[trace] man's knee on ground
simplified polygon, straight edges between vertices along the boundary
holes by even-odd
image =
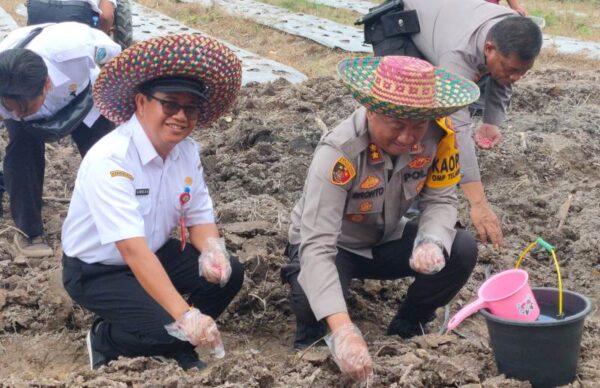
[[[450,262],[453,266],[459,266],[461,270],[471,273],[475,266],[477,261],[478,252],[477,243],[471,234],[463,230],[458,230],[453,243]]]
[[[298,276],[297,275],[290,278],[290,287],[291,287],[289,299],[291,309],[296,316],[299,321],[306,323],[313,323],[317,320],[310,306],[310,304],[303,289],[297,280]]]

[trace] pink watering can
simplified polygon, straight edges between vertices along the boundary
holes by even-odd
[[[537,302],[528,283],[528,275],[526,271],[519,269],[514,269],[501,272],[491,277],[483,283],[478,292],[478,298],[464,307],[451,318],[448,324],[448,331],[452,330],[460,324],[466,318],[483,308],[487,309],[493,314],[503,319],[525,321],[535,321],[541,313]]]

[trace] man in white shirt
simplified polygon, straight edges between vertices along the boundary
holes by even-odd
[[[73,21],[86,24],[92,27],[100,28],[104,32],[108,34],[114,23],[114,16],[117,5],[117,0],[28,0],[26,3],[28,12],[27,25],[39,24],[43,23]]]
[[[194,346],[210,346],[218,358],[224,355],[224,349],[214,320],[222,313],[241,288],[245,271],[239,261],[228,254],[215,223],[212,202],[205,182],[197,144],[188,137],[195,128],[206,126],[223,114],[235,102],[241,83],[241,64],[232,51],[211,38],[195,35],[172,35],[138,43],[104,67],[94,87],[94,99],[104,115],[120,125],[96,144],[83,160],[76,181],[70,208],[63,226],[63,279],[66,290],[75,301],[98,316],[88,333],[87,340],[91,368],[95,369],[120,356],[161,356],[173,358],[185,369],[205,367],[194,350]],[[179,239],[169,238],[173,229],[178,230]]]
[[[8,131],[9,139],[4,160],[4,181],[10,200],[10,208],[15,224],[26,236],[15,234],[15,243],[20,253],[28,257],[38,257],[52,255],[53,251],[43,239],[42,198],[45,164],[45,141],[49,140],[48,132],[39,127],[56,129],[64,136],[71,134],[82,156],[100,138],[114,127],[92,104],[91,87],[99,71],[98,65],[106,62],[120,52],[120,46],[100,31],[80,23],[68,22],[20,28],[10,33],[0,44],[0,114]],[[57,136],[51,136],[54,141]]]

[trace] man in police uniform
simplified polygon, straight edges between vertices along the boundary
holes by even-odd
[[[4,160],[4,180],[10,199],[10,208],[15,224],[26,236],[15,234],[15,243],[20,253],[28,257],[51,256],[53,252],[43,238],[43,226],[41,212],[45,162],[45,147],[46,133],[33,125],[49,126],[71,134],[82,156],[100,138],[114,127],[92,104],[91,87],[99,72],[99,66],[120,52],[120,47],[100,31],[79,23],[70,22],[20,28],[10,33],[0,44],[0,114],[8,131],[9,139]]]
[[[389,280],[409,276],[416,277],[386,333],[406,338],[423,333],[423,326],[434,318],[435,309],[447,304],[466,282],[476,262],[477,250],[474,239],[465,231],[454,229],[457,217],[455,187],[460,178],[454,131],[450,120],[443,117],[473,102],[479,95],[476,84],[416,58],[391,56],[351,59],[341,62],[337,69],[340,77],[363,106],[321,139],[308,172],[303,195],[292,211],[288,250],[291,264],[283,268],[282,275],[291,285],[290,302],[297,319],[296,347],[306,347],[324,334],[324,321],[332,332],[326,340],[341,370],[358,380],[366,380],[373,370],[367,347],[358,329],[352,324],[344,298],[352,278]],[[419,195],[421,214],[419,224],[407,223],[403,215]]]
[[[174,358],[184,369],[205,367],[194,350],[194,345],[209,345],[219,358],[225,354],[214,319],[222,313],[242,286],[243,268],[236,258],[229,256],[215,224],[212,202],[205,183],[197,145],[188,137],[195,128],[207,126],[223,114],[234,102],[241,86],[241,65],[233,52],[213,39],[197,35],[172,35],[138,43],[105,66],[95,85],[94,98],[101,112],[120,126],[97,143],[83,159],[77,178],[70,208],[63,226],[63,280],[66,289],[74,300],[98,316],[88,333],[87,342],[91,368],[97,368],[120,356],[162,356]],[[179,230],[179,240],[169,238],[173,229]],[[190,233],[190,244],[186,243],[186,232]]]
[[[481,149],[493,148],[502,141],[500,127],[505,120],[511,93],[511,85],[518,81],[533,65],[542,45],[542,34],[540,29],[531,19],[519,15],[517,11],[481,0],[403,0],[403,11],[392,12],[365,26],[365,34],[371,34],[375,55],[413,55],[403,53],[403,45],[410,44],[417,50],[417,55],[434,64],[485,86],[481,104],[483,113],[482,124],[473,131],[469,108],[465,108],[453,114],[452,118],[457,134],[457,141],[461,156],[461,172],[463,176],[460,186],[470,205],[472,221],[483,242],[490,241],[495,245],[501,245],[503,240],[500,222],[488,203],[481,180],[474,140]],[[401,31],[398,18],[406,18],[416,13],[419,22],[414,21],[411,16],[403,24],[414,28],[410,31]]]

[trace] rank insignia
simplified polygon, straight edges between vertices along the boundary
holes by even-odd
[[[125,171],[119,170],[114,170],[110,172],[111,177],[123,177],[129,179],[133,181],[134,179],[134,177],[129,173]]]
[[[369,212],[373,207],[373,202],[371,201],[364,201],[359,204],[359,211],[364,213],[365,212]]]
[[[381,154],[378,148],[378,146],[373,143],[370,143],[368,147],[369,151],[369,158],[370,162],[377,162],[381,160],[382,158]]]
[[[412,145],[410,150],[409,153],[412,154],[419,154],[424,152],[425,148],[422,143],[418,143],[413,145]]]
[[[342,156],[343,157],[338,158],[334,164],[331,173],[331,182],[336,185],[344,185],[351,181],[356,175],[356,172],[353,165],[347,158]]]
[[[369,175],[360,185],[361,190],[362,189],[370,189],[378,185],[380,181],[380,179],[379,178],[375,176]]]
[[[408,166],[413,169],[418,169],[422,168],[426,165],[431,163],[432,159],[433,158],[427,157],[416,157],[408,163]]]
[[[68,85],[69,94],[73,97],[77,96],[76,95],[77,88],[77,84],[73,83]]]

